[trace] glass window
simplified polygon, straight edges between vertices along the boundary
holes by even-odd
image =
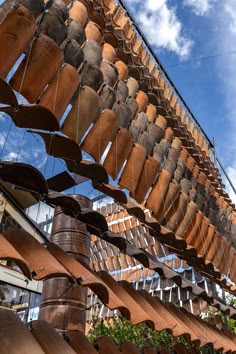
[[[26,323],[31,320],[34,320],[38,318],[39,307],[41,296],[40,294],[34,293],[26,289],[22,289],[17,287],[0,281],[0,307],[14,311],[21,319],[22,321]]]

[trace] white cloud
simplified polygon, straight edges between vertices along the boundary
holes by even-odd
[[[182,59],[186,59],[190,54],[193,42],[184,32],[182,24],[177,16],[176,7],[170,5],[167,0],[148,0],[144,2],[131,0],[126,0],[135,13],[135,18],[139,24],[144,33],[147,37],[151,45],[155,46],[158,48],[171,51],[178,55]]]
[[[190,7],[195,14],[195,15],[199,16],[203,16],[208,14],[216,0],[184,0],[183,3],[184,6],[186,6]]]

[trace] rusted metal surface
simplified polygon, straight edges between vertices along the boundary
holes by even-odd
[[[46,320],[48,322],[55,328],[62,331],[69,330],[84,330],[86,317],[87,297],[87,290],[79,285],[71,286],[66,278],[61,278],[59,279],[50,279],[44,282],[42,295],[43,299],[40,308],[40,319]],[[56,207],[55,210],[50,241],[58,246],[64,251],[76,260],[82,260],[85,264],[89,264],[90,242],[90,237],[85,224],[74,218],[70,217],[64,213],[61,207]],[[91,208],[91,201],[86,197],[75,195],[71,196],[80,204],[81,208]]]

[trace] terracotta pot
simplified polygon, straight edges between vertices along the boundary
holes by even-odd
[[[186,168],[188,168],[190,172],[191,171],[192,171],[194,167],[195,163],[195,161],[193,157],[191,156],[189,156],[186,161]]]
[[[116,102],[113,107],[113,110],[117,116],[119,120],[119,123],[120,127],[127,128],[129,125],[132,118],[131,116],[132,114],[130,109],[125,103],[121,102]]]
[[[156,107],[154,105],[150,104],[148,106],[147,105],[146,114],[150,122],[154,122],[156,117],[157,111],[156,112]]]
[[[109,86],[114,87],[118,80],[118,72],[116,66],[110,62],[106,61],[107,60],[102,60],[100,67],[103,74],[104,82],[105,84]]]
[[[113,106],[116,100],[116,93],[112,87],[105,85],[104,85],[101,91],[100,98],[100,104],[101,110],[108,109],[112,109]]]
[[[168,127],[165,131],[165,139],[170,142],[172,141],[174,133],[173,132],[172,128],[170,128]]]
[[[88,13],[86,7],[79,1],[74,1],[72,6],[70,9],[69,14],[70,18],[77,22],[83,27],[84,27],[87,21],[88,15]]]
[[[89,21],[86,26],[85,29],[85,31],[87,39],[92,39],[96,41],[99,45],[101,45],[103,41],[103,32],[101,28],[95,23],[91,21]]]
[[[106,23],[103,16],[96,12],[92,12],[89,16],[89,19],[93,22],[95,23],[104,31],[106,27]]]
[[[126,102],[127,105],[130,109],[132,113],[131,115],[131,119],[136,119],[136,118],[138,111],[138,105],[137,101],[133,98],[132,97],[128,97],[127,101]]]
[[[44,9],[44,1],[42,0],[36,1],[36,2],[32,0],[16,0],[15,3],[15,5],[22,5],[30,11],[36,19],[43,11]],[[12,2],[11,0],[9,1],[11,5],[12,8]],[[7,1],[9,0],[5,1],[3,2],[9,2]]]
[[[117,132],[117,133],[113,142],[111,146],[104,162],[104,166],[108,174],[115,180],[125,161],[129,155],[133,145],[133,140],[132,136],[126,129],[122,128]]]
[[[148,104],[148,96],[143,91],[139,91],[136,97],[136,100],[138,104],[139,110],[139,112],[143,111],[143,113],[146,109]]]
[[[133,196],[135,194],[135,190],[136,188],[143,169],[146,157],[146,151],[144,147],[138,144],[135,144],[129,157],[126,164],[119,181],[119,185],[124,188],[129,190]]]
[[[80,78],[75,68],[68,64],[66,64],[58,71],[46,89],[43,93],[39,100],[39,104],[47,108],[53,112],[59,122],[64,112],[71,100],[71,99],[78,88],[80,82]]]
[[[59,45],[64,41],[67,36],[67,26],[65,25],[65,21],[67,20],[69,13],[64,1],[60,0],[58,5],[58,1],[54,3],[52,3],[52,4],[43,15],[42,19],[39,24],[38,30],[39,32],[48,36],[51,38]]]
[[[61,65],[63,58],[63,54],[60,48],[56,45],[54,41],[45,35],[41,35],[35,39],[34,43],[17,70],[13,76],[11,80],[11,84],[12,88],[19,92],[31,103],[35,102],[35,101],[43,90],[47,84],[47,83],[51,81],[54,75]]]
[[[20,5],[20,6],[11,9],[10,11],[0,24],[0,77],[5,78],[19,57],[27,47],[36,31],[37,27],[33,16],[27,9]]]
[[[81,149],[85,151],[91,155],[95,160],[95,161],[99,161],[105,150],[109,142],[113,137],[118,127],[118,120],[116,116],[113,111],[107,109],[102,112],[100,116],[97,120],[84,141],[81,147]]]
[[[118,72],[119,80],[124,81],[128,78],[128,75],[129,71],[127,66],[124,62],[120,61],[117,61],[115,64],[115,65],[117,68]]]
[[[154,181],[157,175],[160,165],[158,161],[152,157],[148,156],[148,158],[147,158],[139,180],[136,188],[134,196],[135,200],[139,203],[143,202],[145,197]]]
[[[82,86],[88,86],[97,91],[99,90],[103,82],[103,74],[101,70],[98,66],[86,62],[83,67],[83,68],[81,76],[81,82]]]
[[[104,59],[112,63],[115,63],[117,56],[115,48],[108,43],[104,43],[102,53],[103,59]]]
[[[117,101],[120,101],[125,103],[127,99],[128,95],[128,88],[125,82],[123,81],[118,81],[118,83],[116,87],[116,97]]]
[[[180,185],[174,180],[172,180],[169,185],[168,188],[166,195],[163,201],[162,202],[159,210],[155,217],[161,223],[168,212],[175,202],[175,201],[178,197],[179,193],[180,193],[181,189]]]
[[[72,39],[69,41],[68,41],[64,49],[64,62],[74,66],[77,70],[80,66],[84,61],[84,53],[82,49],[76,40]]]
[[[183,218],[185,215],[187,209],[189,198],[187,194],[183,192],[181,192],[179,196],[176,200],[172,207],[169,211],[165,218],[167,222],[166,222],[165,226],[169,229],[173,231],[177,228],[179,223]]]
[[[167,125],[167,121],[166,120],[163,116],[159,115],[158,114],[157,120],[156,118],[155,124],[160,127],[164,132],[165,130]]]
[[[86,38],[85,31],[83,27],[78,23],[75,21],[71,19],[69,22],[68,26],[67,39],[68,40],[74,39],[75,40],[79,43],[80,47],[85,42]]]
[[[153,187],[149,196],[146,203],[146,207],[152,211],[154,215],[155,216],[158,212],[161,206],[162,201],[164,200],[166,195],[169,183],[171,178],[169,172],[163,169],[160,174],[158,178],[158,179]]]
[[[83,47],[85,61],[94,65],[100,66],[100,64],[102,60],[102,51],[100,46],[96,41],[87,39]]]
[[[80,142],[83,136],[89,127],[91,123],[95,121],[99,113],[100,102],[100,98],[94,90],[89,87],[85,87],[81,89],[80,93],[75,102],[71,110],[66,118],[64,123],[62,127],[64,133],[72,139],[78,143]]]
[[[139,88],[139,84],[137,80],[132,77],[129,77],[128,82],[127,80],[127,84],[129,91],[129,96],[133,97],[134,98],[135,98]]]

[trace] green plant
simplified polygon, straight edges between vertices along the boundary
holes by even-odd
[[[163,331],[159,332],[151,330],[146,323],[141,324],[134,326],[127,320],[125,318],[116,316],[112,319],[107,321],[103,319],[93,318],[91,328],[88,334],[88,338],[92,343],[97,338],[101,336],[108,336],[114,343],[119,344],[125,341],[129,341],[139,348],[146,346],[150,346],[155,348],[164,347],[170,350],[175,343],[180,342],[184,344],[188,349],[194,345],[191,343],[187,342],[185,338],[181,337],[177,338],[173,337],[168,331]],[[218,354],[219,352],[214,350],[208,346],[199,349],[199,353],[204,354]]]

